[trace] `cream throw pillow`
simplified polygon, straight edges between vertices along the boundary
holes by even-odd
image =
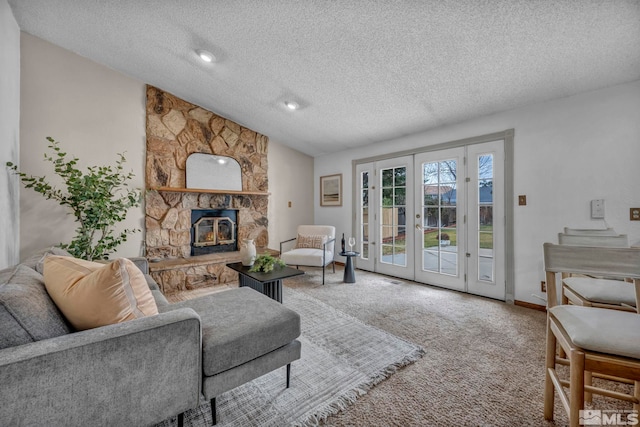
[[[312,248],[323,249],[323,245],[327,242],[327,235],[302,235],[298,234],[296,244],[296,248]]]
[[[131,260],[120,258],[106,264],[87,261],[71,257],[50,255],[44,259],[44,280],[47,291],[59,309],[76,330],[83,330],[126,321],[151,315],[158,314],[157,306],[143,274]]]

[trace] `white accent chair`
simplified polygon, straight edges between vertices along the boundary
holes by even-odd
[[[593,393],[630,402],[637,411],[640,407],[640,329],[640,314],[629,312],[584,306],[557,304],[556,274],[577,274],[631,279],[634,283],[625,283],[635,291],[636,303],[640,297],[640,249],[630,248],[595,247],[560,245],[544,243],[544,263],[546,275],[548,296],[545,388],[544,397],[544,419],[553,421],[555,391],[559,395],[561,403],[569,415],[569,426],[574,427],[581,425],[580,410],[584,410],[585,394]],[[630,394],[592,386],[590,379],[591,374],[600,378],[634,384],[634,391]],[[556,370],[557,364],[569,366],[569,380],[562,379]],[[558,343],[563,351],[557,356]]]
[[[280,257],[287,265],[303,266],[322,267],[322,283],[325,284],[325,269],[328,264],[333,264],[333,271],[335,274],[335,264],[334,260],[335,250],[335,227],[324,225],[299,225],[297,231],[297,237],[281,242],[280,243]],[[283,253],[283,245],[295,241],[294,248]]]

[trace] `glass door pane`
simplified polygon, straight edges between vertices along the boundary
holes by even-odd
[[[423,270],[452,275],[458,275],[457,234],[457,173],[458,166],[455,158],[443,161],[423,163],[422,168],[423,208]]]
[[[478,249],[478,280],[483,281],[493,282],[495,269],[494,256],[493,207],[493,162],[494,156],[491,154],[483,154],[478,156],[478,199],[477,203],[478,215]]]
[[[355,200],[354,207],[355,213],[354,232],[356,240],[356,245],[353,249],[361,254],[354,260],[357,268],[371,271],[375,271],[375,250],[376,212],[377,200],[375,177],[375,163],[365,163],[356,166],[355,177]]]
[[[406,204],[407,168],[403,166],[381,169],[381,210],[380,221],[381,253],[380,262],[382,263],[405,267],[407,265],[406,240]]]
[[[358,244],[360,248],[355,250],[361,253],[361,258],[365,260],[369,260],[369,226],[370,222],[369,213],[369,171],[365,171],[360,173],[360,204],[361,232],[360,234],[361,238]]]

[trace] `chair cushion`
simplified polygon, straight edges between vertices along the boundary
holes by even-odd
[[[328,239],[326,235],[304,235],[298,234],[297,236],[295,248],[310,248],[323,249],[323,245],[327,242]]]
[[[250,288],[241,287],[173,304],[159,308],[163,312],[185,307],[189,307],[195,310],[201,318],[203,347],[203,372],[205,376],[211,376],[235,367],[255,359],[292,342],[300,335],[300,315],[266,296]]]
[[[299,248],[281,254],[280,258],[288,265],[300,265],[321,267],[330,263],[333,259],[333,253],[329,251],[325,251],[324,265],[323,262],[323,249],[307,248]]]
[[[72,331],[45,290],[42,276],[34,270],[24,265],[17,265],[9,283],[0,284],[0,342],[0,349],[68,334]]]
[[[640,316],[636,313],[608,309],[568,305],[558,305],[549,309],[549,313],[555,317],[565,330],[573,343],[577,346],[591,351],[640,359]]]
[[[131,261],[125,258],[119,258],[107,264],[87,261],[71,257],[49,255],[44,261],[44,280],[47,291],[67,320],[78,330],[83,330],[126,321],[151,315],[158,314],[156,303],[142,271]]]
[[[577,294],[590,301],[609,304],[619,304],[624,303],[632,306],[636,306],[635,289],[633,283],[624,282],[619,280],[601,279],[582,277],[570,277],[563,280],[563,283]]]
[[[322,235],[327,236],[327,239],[332,241],[327,243],[327,249],[332,252],[335,252],[334,248],[335,240],[333,240],[335,237],[335,227],[327,225],[299,225],[297,228],[297,234],[302,235]]]

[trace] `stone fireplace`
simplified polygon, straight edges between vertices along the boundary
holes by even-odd
[[[147,86],[147,145],[146,156],[145,239],[146,256],[151,260],[150,272],[165,293],[205,286],[212,286],[237,279],[236,275],[225,267],[225,263],[239,261],[237,242],[248,238],[254,240],[258,248],[266,248],[268,241],[268,197],[267,158],[268,138],[240,125],[152,86]],[[187,158],[194,153],[199,153],[230,157],[240,163],[242,191],[187,188],[186,171]],[[199,245],[192,245],[195,226],[192,214],[205,211],[217,212],[215,216],[228,220],[206,220],[198,223]],[[213,229],[214,225],[225,230]]]

